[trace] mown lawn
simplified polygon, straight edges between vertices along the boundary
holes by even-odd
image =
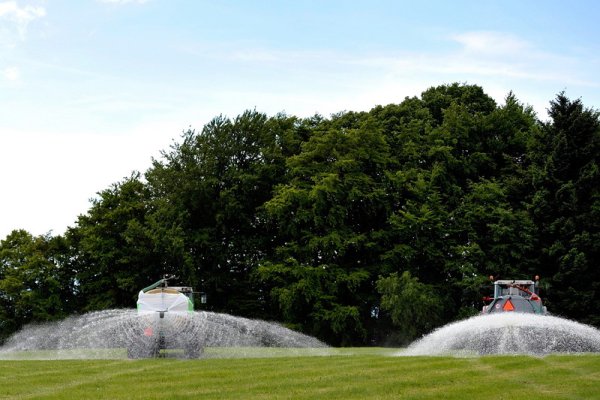
[[[66,399],[96,398],[115,399],[313,399],[552,399],[600,399],[600,355],[558,355],[539,358],[520,356],[471,357],[465,358],[441,357],[395,357],[389,350],[375,349],[333,350],[328,356],[289,356],[279,353],[273,358],[212,358],[193,360],[164,359],[142,360],[0,360],[0,398],[29,399],[45,398]]]

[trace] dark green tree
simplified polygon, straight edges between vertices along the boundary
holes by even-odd
[[[165,152],[162,160],[157,160],[146,175],[157,210],[151,215],[156,224],[157,240],[163,241],[162,248],[167,249],[178,268],[183,268],[192,275],[189,280],[208,294],[208,307],[216,311],[224,311],[246,316],[266,317],[259,289],[249,276],[262,259],[272,253],[274,232],[262,212],[262,205],[270,199],[275,185],[285,182],[286,174],[285,159],[298,151],[308,128],[299,123],[296,118],[281,115],[271,118],[254,111],[247,111],[233,120],[222,117],[214,118],[200,133],[192,130],[185,133],[181,144],[175,144],[169,152]]]
[[[411,276],[410,272],[406,271],[401,274],[393,273],[386,277],[381,277],[377,282],[377,289],[381,296],[381,309],[389,314],[395,328],[393,335],[395,344],[407,345],[422,334],[430,331],[442,322],[443,301],[439,293],[429,285],[422,283],[416,278]]]
[[[49,235],[35,237],[23,230],[15,230],[0,242],[0,342],[17,329],[30,322],[37,322],[54,320],[62,318],[73,312],[73,276],[67,271],[62,263],[65,249],[60,238],[54,238]]]
[[[481,304],[475,304],[482,285],[490,274],[499,275],[508,269],[517,256],[531,257],[533,240],[528,223],[524,195],[527,191],[525,178],[527,141],[535,130],[536,121],[530,108],[522,106],[511,92],[507,97],[505,105],[498,107],[480,88],[461,85],[432,88],[423,94],[423,100],[407,99],[400,105],[377,110],[386,121],[388,135],[402,140],[394,140],[399,168],[387,174],[390,178],[389,196],[394,199],[386,234],[389,248],[383,255],[390,271],[409,271],[423,282],[435,286],[440,292],[445,293],[446,319],[452,319],[459,315],[472,313]],[[500,203],[491,208],[490,199]],[[438,121],[431,116],[439,111]],[[528,264],[528,260],[522,260],[521,265]],[[520,234],[528,240],[521,241]]]
[[[363,343],[367,338],[368,317],[377,300],[374,289],[380,262],[378,244],[387,216],[387,202],[385,190],[385,170],[390,158],[388,146],[379,127],[368,115],[350,113],[335,115],[331,121],[323,121],[304,145],[301,153],[288,159],[290,182],[278,187],[274,197],[266,203],[265,209],[278,228],[278,245],[275,258],[261,267],[258,277],[265,284],[270,296],[267,301],[278,305],[280,318],[302,330],[315,334],[331,343],[344,344]],[[303,290],[310,290],[311,295],[305,295]]]
[[[551,120],[542,124],[542,129],[532,142],[531,156],[533,161],[531,168],[532,183],[535,190],[532,201],[531,212],[538,231],[540,243],[540,273],[550,279],[548,293],[549,307],[553,312],[584,322],[600,325],[600,318],[596,312],[600,299],[600,210],[600,127],[599,112],[585,108],[580,100],[570,100],[562,92],[550,105],[548,112]]]
[[[521,104],[511,91],[500,106],[477,85],[453,84],[429,88],[419,97],[405,98],[401,103],[375,107],[370,112],[343,112],[327,118],[317,115],[306,119],[248,111],[235,118],[216,117],[200,131],[188,130],[143,176],[137,173],[99,193],[89,209],[63,237],[35,236],[17,230],[0,243],[0,335],[6,335],[26,322],[58,318],[70,313],[117,307],[132,307],[138,291],[167,272],[208,295],[210,310],[279,321],[336,345],[383,343],[392,334],[396,343],[404,343],[440,324],[472,314],[481,307],[480,300],[488,275],[524,279],[540,273],[549,286],[543,296],[553,312],[600,326],[595,310],[599,291],[598,252],[600,211],[599,113],[561,95],[551,102],[549,122],[538,122],[531,108]]]
[[[452,218],[460,229],[451,255],[446,262],[446,269],[451,275],[456,290],[455,299],[459,317],[476,313],[481,308],[482,286],[489,294],[489,285],[488,276],[505,279],[532,279],[535,273],[535,233],[534,226],[525,208],[513,208],[508,201],[508,197],[500,182],[483,180],[477,183],[472,183],[460,206],[453,211]]]
[[[445,118],[444,112],[454,104],[459,104],[465,107],[466,112],[471,115],[482,114],[489,114],[496,108],[496,104],[494,100],[486,94],[481,86],[456,83],[448,85],[443,85],[430,88],[421,94],[421,98],[425,105],[429,110],[434,120],[440,125]]]
[[[79,216],[76,226],[69,229],[66,235],[72,253],[69,263],[76,275],[78,296],[81,302],[80,309],[86,311],[120,307],[131,307],[135,305],[136,293],[142,288],[159,278],[162,273],[175,272],[163,264],[163,257],[155,251],[156,246],[149,228],[148,215],[151,210],[148,189],[135,172],[132,176],[99,193],[88,212]]]

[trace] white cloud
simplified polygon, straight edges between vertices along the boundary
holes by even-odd
[[[565,85],[592,88],[596,88],[600,85],[596,78],[587,72],[590,54],[583,53],[577,54],[561,54],[554,52],[528,41],[522,39],[514,34],[502,32],[478,31],[454,35],[450,38],[463,46],[459,51],[454,53],[443,66],[449,72],[461,72],[481,76],[504,79],[516,79],[522,81],[533,81],[560,86],[554,90],[558,90]]]
[[[486,88],[490,85],[504,86],[509,90],[516,90],[520,87],[545,86],[554,94],[566,85],[591,89],[597,88],[600,84],[596,78],[587,73],[589,56],[557,54],[513,34],[500,32],[481,32],[477,31],[451,35],[447,39],[460,45],[457,49],[448,48],[444,51],[432,52],[410,52],[374,57],[366,57],[356,62],[400,80],[410,78],[419,81],[438,81],[442,78],[447,83],[460,81],[479,84]]]
[[[502,32],[484,31],[475,31],[452,35],[451,39],[461,44],[465,52],[481,55],[506,55],[511,56],[518,55],[530,50],[532,46],[527,42],[512,34]]]
[[[97,0],[102,3],[119,4],[127,4],[131,3],[138,4],[143,4],[149,1],[150,0]]]
[[[193,54],[238,63],[270,68],[275,72],[281,71],[288,74],[292,71],[300,76],[322,77],[321,81],[331,83],[332,78],[336,81],[339,76],[346,78],[353,74],[364,76],[404,77],[409,76],[417,80],[431,79],[428,75],[436,77],[446,77],[452,81],[472,80],[481,77],[504,79],[532,80],[540,82],[554,82],[562,85],[566,84],[594,86],[598,83],[579,72],[584,62],[581,58],[551,53],[511,33],[486,31],[476,31],[451,35],[444,39],[461,45],[457,48],[449,48],[444,51],[430,52],[404,52],[393,54],[363,54],[353,55],[336,52],[318,51],[287,51],[257,48],[239,50],[231,49],[226,50],[206,48],[183,50]]]
[[[213,104],[218,104],[222,109],[230,109],[234,102],[240,105],[238,110],[255,107],[261,111],[286,110],[295,115],[316,112],[326,114],[342,110],[365,110],[375,105],[402,101],[405,96],[417,96],[429,87],[457,82],[481,85],[500,105],[509,91],[516,93],[520,100],[534,107],[540,118],[544,118],[548,101],[566,87],[579,93],[596,90],[600,83],[589,71],[589,54],[584,51],[576,54],[558,53],[544,43],[538,43],[514,34],[503,32],[478,31],[458,33],[441,38],[442,49],[434,51],[424,50],[388,52],[355,52],[285,50],[247,46],[229,43],[215,47],[199,44],[194,47],[179,48],[184,52],[195,56],[232,64],[242,71],[238,87],[219,88],[219,94],[228,99],[213,98]],[[251,83],[260,81],[260,86]]]
[[[6,67],[2,72],[2,74],[6,80],[14,82],[14,81],[18,81],[20,77],[20,70],[16,67]]]
[[[26,34],[29,23],[36,19],[44,17],[46,14],[45,7],[28,5],[21,7],[14,1],[6,1],[4,2],[0,2],[0,17],[11,21],[15,24],[21,39],[24,39]]]

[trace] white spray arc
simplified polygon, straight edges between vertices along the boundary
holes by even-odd
[[[144,330],[149,328],[147,316],[140,316],[135,309],[111,309],[74,316],[58,322],[28,325],[8,339],[0,349],[0,359],[23,358],[49,358],[53,359],[70,358],[115,358],[113,350],[124,354],[124,349],[134,346],[133,351],[144,352]],[[269,347],[325,350],[328,346],[315,338],[286,328],[276,323],[250,319],[212,312],[197,311],[182,313],[165,313],[162,319],[157,312],[152,316],[154,327],[161,323],[161,329],[165,329],[165,336],[174,340],[173,347],[198,349],[213,348],[265,348]]]
[[[553,353],[571,353],[600,352],[600,329],[556,316],[506,312],[502,313],[481,315],[446,325],[414,342],[404,351],[399,355],[425,355],[429,356],[442,355],[481,355],[506,354],[547,355]]]
[[[73,316],[58,322],[27,326],[9,338],[0,351],[0,359],[13,357],[54,358],[102,358],[107,355],[110,359],[121,350],[126,349],[128,358],[145,358],[165,356],[167,352],[186,358],[197,358],[203,355],[205,348],[222,347],[247,347],[258,348],[273,347],[322,349],[328,346],[314,338],[294,331],[275,323],[204,311],[194,311],[193,288],[185,286],[169,286],[168,281],[176,277],[165,274],[162,279],[141,290],[138,295],[137,310],[121,309],[93,312],[78,316]]]

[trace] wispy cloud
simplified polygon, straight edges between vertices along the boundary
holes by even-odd
[[[475,31],[452,35],[451,39],[463,46],[463,51],[473,54],[498,56],[496,55],[507,55],[511,56],[531,50],[532,46],[531,44],[513,34],[500,32],[488,31]]]
[[[292,65],[308,74],[312,71],[340,73],[350,73],[352,68],[364,68],[360,73],[367,73],[379,70],[379,74],[386,74],[394,76],[434,74],[447,76],[489,77],[533,80],[540,82],[552,82],[582,85],[597,86],[598,82],[583,73],[585,61],[575,55],[567,55],[550,52],[539,46],[512,33],[489,31],[472,31],[448,35],[440,39],[444,49],[433,51],[428,50],[407,52],[351,53],[323,50],[319,51],[289,50],[245,47],[240,49],[234,44],[225,44],[221,46],[201,46],[194,48],[179,49],[198,57],[264,67],[283,68]],[[447,46],[448,42],[456,46]]]
[[[377,55],[356,60],[357,63],[385,71],[394,76],[408,76],[412,75],[425,78],[428,76],[445,77],[450,81],[467,79],[476,81],[481,78],[498,80],[524,81],[555,84],[562,86],[566,84],[593,87],[598,87],[600,82],[587,74],[586,60],[575,55],[558,54],[546,50],[513,34],[500,32],[477,31],[450,35],[444,39],[459,46],[447,47],[442,51],[420,51]]]
[[[510,33],[483,31],[476,31],[454,35],[449,38],[461,46],[460,50],[454,54],[447,66],[449,69],[460,70],[477,75],[502,77],[544,82],[592,87],[599,87],[599,82],[586,73],[588,60],[576,55],[561,54],[550,51]]]
[[[20,70],[16,67],[5,67],[2,72],[2,76],[7,80],[13,82],[18,81],[20,77]]]
[[[131,3],[138,4],[143,4],[148,2],[150,0],[97,0],[102,3],[119,4],[127,4]]]
[[[29,23],[36,19],[44,17],[46,13],[45,7],[28,5],[21,7],[14,1],[6,1],[4,2],[0,2],[0,19],[8,20],[15,25],[21,39],[25,38]]]
[[[263,84],[261,91],[280,89],[284,86],[297,97],[304,95],[327,100],[338,108],[358,109],[367,108],[371,105],[397,101],[406,95],[416,95],[428,87],[443,83],[466,82],[482,85],[497,100],[501,102],[508,92],[536,94],[544,100],[531,99],[540,115],[544,113],[546,101],[565,87],[576,87],[580,90],[593,90],[600,86],[600,82],[589,71],[587,53],[560,53],[513,33],[485,31],[468,31],[439,38],[440,47],[435,50],[352,52],[329,50],[309,51],[305,50],[268,48],[226,43],[221,46],[180,49],[202,59],[219,60],[242,69],[245,81],[251,82],[267,74],[273,77],[273,82],[277,82],[277,89]],[[322,110],[328,110],[326,103]]]

